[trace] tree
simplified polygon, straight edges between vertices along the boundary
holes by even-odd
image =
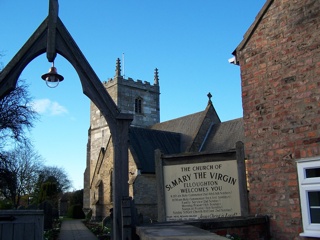
[[[44,183],[47,182],[56,183],[57,185],[57,190],[60,192],[67,192],[72,186],[71,182],[69,179],[68,175],[64,169],[56,166],[44,166],[41,170],[39,174],[38,182],[38,186],[40,186]]]
[[[28,87],[23,80],[19,80],[15,89],[7,95],[0,99],[0,162],[2,171],[0,171],[1,176],[0,176],[2,184],[4,182],[8,183],[8,178],[12,178],[15,176],[5,171],[9,170],[12,163],[7,159],[11,154],[5,150],[11,145],[15,145],[27,141],[27,138],[25,136],[25,130],[33,127],[33,122],[38,119],[38,113],[34,111],[31,105],[32,98],[30,96],[28,91]],[[9,187],[8,185],[6,190],[10,189],[10,195],[13,194],[14,182],[12,182]],[[2,169],[7,168],[7,170]]]
[[[16,209],[20,204],[21,197],[25,195],[33,196],[32,202],[39,203],[46,198],[51,197],[55,194],[55,198],[58,199],[58,194],[65,192],[70,189],[71,183],[64,169],[58,167],[44,166],[42,157],[35,151],[32,145],[26,140],[21,143],[17,144],[13,150],[2,153],[6,161],[1,161],[0,168],[0,191],[3,197],[10,201]],[[42,193],[44,189],[45,193]]]
[[[22,142],[18,143],[14,149],[10,151],[4,152],[2,155],[6,158],[1,162],[0,169],[0,190],[2,194],[6,199],[10,200],[15,208],[19,207],[21,196],[25,195],[29,195],[34,192],[39,173],[42,168],[42,158],[33,148],[30,142],[26,140]]]
[[[57,183],[55,182],[46,182],[41,185],[41,187],[39,197],[39,203],[43,202],[44,201],[49,201],[51,202],[53,206],[57,208],[58,206],[59,193],[60,193],[57,188]]]
[[[10,200],[15,207],[19,206],[21,196],[27,194],[35,196],[38,199],[42,184],[46,182],[53,183],[57,188],[57,192],[67,191],[71,187],[71,183],[67,175],[63,169],[56,167],[43,167],[41,157],[33,148],[26,136],[25,130],[32,128],[35,120],[37,120],[39,116],[32,106],[32,99],[29,94],[28,87],[23,80],[18,80],[17,87],[6,96],[0,96],[0,185],[0,192],[6,199]]]
[[[18,80],[17,87],[6,96],[0,96],[0,185],[0,192],[6,199],[10,200],[15,207],[19,206],[21,196],[26,194],[33,195],[38,199],[42,184],[48,182],[56,186],[59,193],[67,190],[71,187],[71,183],[67,175],[63,169],[56,167],[43,167],[41,157],[33,148],[25,134],[25,130],[32,128],[35,120],[37,120],[39,116],[32,106],[32,99],[29,94],[28,87],[23,80]]]
[[[77,190],[73,192],[70,192],[69,197],[70,205],[77,205],[77,204],[82,206],[83,204],[83,189],[79,190]]]
[[[76,218],[77,219],[81,219],[85,218],[85,216],[83,210],[83,189],[72,192],[70,192],[68,196],[69,198],[69,203],[70,205],[68,211],[68,217]]]
[[[33,125],[34,121],[38,119],[38,114],[32,107],[31,103],[32,99],[29,94],[28,87],[23,80],[19,80],[15,89],[7,95],[3,97],[0,101],[0,138],[1,140],[0,145],[0,149],[2,149],[10,143],[12,143],[12,139],[15,142],[21,142],[26,139],[25,134],[25,129],[30,129]]]
[[[44,195],[43,190],[46,190],[47,186],[50,185],[54,185],[56,189],[56,193],[61,195],[61,194],[66,192],[70,189],[72,185],[70,180],[69,179],[67,174],[63,168],[61,168],[54,166],[43,166],[41,170],[39,171],[33,194],[34,201],[32,202],[38,203],[42,203],[40,202],[44,200]]]

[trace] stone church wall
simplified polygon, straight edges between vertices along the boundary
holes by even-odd
[[[143,127],[152,125],[160,121],[159,90],[159,85],[152,85],[148,82],[143,82],[140,80],[135,81],[131,78],[125,79],[121,77],[117,77],[106,82],[104,84],[108,92],[122,112],[134,114],[134,118],[132,124],[134,126],[139,126]],[[142,113],[135,113],[135,98],[142,98]]]
[[[109,215],[110,209],[112,206],[112,188],[115,184],[112,182],[113,160],[113,151],[112,140],[107,123],[97,107],[91,102],[90,109],[90,127],[88,135],[87,160],[87,167],[84,174],[84,209],[93,209],[93,219],[100,220],[104,217]],[[143,82],[140,80],[135,81],[130,78],[125,79],[117,74],[114,78],[104,83],[104,85],[109,94],[117,105],[121,112],[134,114],[134,118],[132,125],[143,127],[160,122],[159,92],[158,75],[154,76],[156,80],[154,86],[147,82]],[[133,157],[129,150],[129,195],[134,198],[139,195],[134,192],[144,188],[147,189],[145,186],[148,182],[141,181],[137,184],[134,179],[140,174]],[[150,217],[154,215],[150,209],[154,208],[154,202],[149,200],[144,204],[140,196],[139,205],[139,210],[142,214]],[[138,97],[142,99],[142,112],[137,114],[135,111],[135,99]],[[147,177],[152,187],[154,183],[151,177]],[[120,70],[118,64],[117,70],[118,74]],[[143,182],[143,186],[138,185]],[[153,193],[157,189],[154,187]]]
[[[133,185],[134,193],[134,197],[135,207],[137,208],[138,212],[138,213],[142,213],[142,214],[145,218],[149,218],[153,220],[157,220],[157,193],[156,178],[155,174],[143,174],[137,176]]]

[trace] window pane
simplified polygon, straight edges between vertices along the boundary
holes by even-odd
[[[320,168],[313,168],[309,169],[306,169],[306,178],[309,178],[320,177]]]
[[[320,191],[314,191],[312,192],[308,192],[309,204],[310,211],[311,223],[320,223]]]

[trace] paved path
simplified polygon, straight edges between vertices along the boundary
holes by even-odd
[[[95,240],[99,239],[82,223],[82,220],[64,220],[61,227],[59,236],[59,240]]]

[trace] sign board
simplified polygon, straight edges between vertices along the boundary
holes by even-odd
[[[239,186],[238,183],[239,182],[237,168],[237,164],[236,160],[206,163],[188,164],[164,166],[163,173],[164,177],[165,195],[166,217],[166,221],[179,220],[202,219],[207,219],[219,217],[229,217],[241,215]]]
[[[246,201],[247,198],[244,165],[244,158],[240,161],[237,157],[241,156],[234,151],[233,153],[207,154],[203,154],[166,156],[161,155],[160,159],[160,166],[157,166],[157,177],[159,172],[161,176],[158,181],[159,208],[158,215],[160,216],[159,221],[178,221],[202,219],[210,219],[222,217],[233,217],[246,215],[247,210]]]

